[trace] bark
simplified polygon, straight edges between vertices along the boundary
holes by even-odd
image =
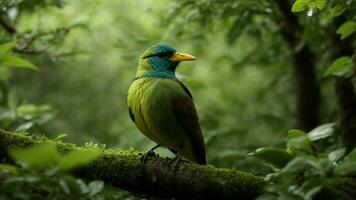
[[[307,132],[319,125],[320,115],[320,91],[317,83],[316,76],[314,58],[314,54],[306,43],[300,50],[295,51],[294,50],[301,40],[301,36],[303,31],[303,28],[298,21],[297,17],[292,13],[288,1],[284,0],[277,0],[276,2],[279,9],[282,14],[282,18],[280,24],[281,25],[280,30],[281,34],[290,47],[294,52],[293,57],[293,67],[295,79],[296,97],[296,102],[297,124],[298,128]]]
[[[354,148],[356,144],[356,89],[354,86],[356,81],[355,70],[353,77],[346,78],[344,77],[338,77],[336,78],[334,86],[338,104],[339,118],[340,118],[339,123],[341,129],[342,135],[342,140],[344,145],[346,149],[346,154],[350,153]],[[334,59],[338,58],[342,56],[351,56],[356,53],[352,45],[352,40],[348,39],[344,40],[341,40],[339,35],[336,34],[336,30],[342,23],[346,21],[344,16],[342,15],[336,19],[334,23],[334,27],[332,31],[333,35],[331,36],[332,40],[332,44],[334,47]],[[356,66],[356,61],[354,61],[354,66]]]
[[[253,199],[262,193],[265,183],[262,178],[255,176],[251,174],[229,169],[219,169],[210,165],[204,166],[186,162],[180,163],[174,170],[166,159],[158,157],[149,157],[148,161],[144,164],[140,162],[140,158],[138,152],[133,151],[111,150],[105,150],[102,157],[87,166],[77,169],[73,171],[74,175],[91,180],[100,179],[111,185],[138,193],[141,193],[160,198],[193,199]],[[31,145],[45,142],[50,140],[43,137],[23,136],[25,135],[6,132],[0,130],[0,160],[5,158],[9,159],[6,153],[6,149],[31,146]],[[73,144],[57,142],[58,149],[62,153],[67,153],[76,148]]]
[[[340,126],[342,133],[342,137],[343,143],[346,149],[346,154],[350,153],[354,148],[356,144],[356,97],[351,79],[352,78],[343,78],[341,77],[336,79],[335,84],[335,91],[337,96],[338,104],[340,119]]]

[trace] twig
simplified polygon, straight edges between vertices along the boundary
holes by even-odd
[[[0,17],[0,24],[9,34],[13,35],[17,33],[17,31],[15,27],[8,22],[1,16]]]

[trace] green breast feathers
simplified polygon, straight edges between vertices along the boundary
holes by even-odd
[[[177,53],[172,47],[156,45],[145,52],[141,57],[139,63],[145,66],[139,66],[136,77],[130,87],[128,93],[128,101],[129,113],[131,118],[141,132],[150,139],[158,144],[144,155],[145,161],[147,154],[151,152],[155,148],[159,146],[163,146],[169,149],[176,154],[174,161],[177,164],[182,156],[190,160],[200,164],[206,164],[205,149],[204,141],[197,114],[192,97],[188,89],[180,81],[175,78],[175,69],[180,61],[185,60],[192,60],[194,57],[187,54]],[[160,65],[167,65],[165,66],[148,66],[153,64]],[[168,61],[156,61],[159,59],[165,59]],[[157,56],[151,56],[152,53]],[[162,56],[162,51],[165,52]]]

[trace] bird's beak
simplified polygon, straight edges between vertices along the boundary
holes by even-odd
[[[185,61],[192,61],[197,59],[197,58],[189,54],[177,52],[169,59],[174,62]]]

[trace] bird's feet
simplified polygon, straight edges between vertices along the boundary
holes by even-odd
[[[175,169],[181,161],[182,159],[182,157],[179,152],[178,152],[174,158],[168,161],[168,165],[174,164],[172,165],[173,169]]]
[[[158,144],[157,145],[153,147],[147,151],[142,155],[140,159],[142,161],[140,162],[146,163],[148,157],[152,155],[153,156],[155,155],[154,150],[160,146],[162,145]]]

